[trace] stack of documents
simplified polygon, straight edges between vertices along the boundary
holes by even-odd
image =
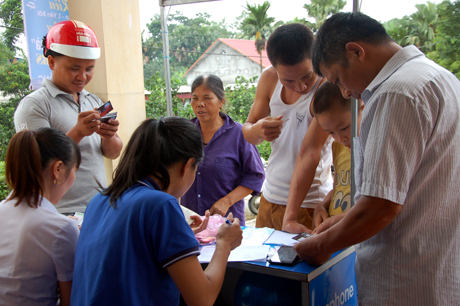
[[[242,244],[231,252],[228,261],[231,262],[241,262],[246,261],[265,262],[269,253],[270,245],[274,245],[279,246],[284,245],[291,246],[298,242],[303,238],[305,238],[306,234],[292,234],[267,228],[261,228],[243,227],[243,237]],[[209,263],[215,251],[215,245],[211,245],[209,246],[205,246],[201,249],[201,253],[198,257],[200,263]]]

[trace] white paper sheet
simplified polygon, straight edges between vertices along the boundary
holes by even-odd
[[[267,240],[274,230],[275,229],[267,228],[268,227],[261,228],[245,227],[243,230],[243,236],[242,245],[263,245],[266,240]]]
[[[229,262],[257,261],[265,262],[270,249],[270,245],[242,245],[231,251],[228,261]],[[215,245],[210,246],[205,246],[201,249],[201,253],[198,257],[200,263],[209,263],[214,253],[215,249]]]
[[[298,241],[293,239],[291,239],[299,234],[293,234],[281,231],[275,230],[271,235],[265,242],[265,244],[280,245],[292,246],[297,243],[298,243]]]

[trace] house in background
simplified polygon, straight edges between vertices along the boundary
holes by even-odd
[[[260,59],[260,55],[257,51],[253,40],[246,40],[218,38],[203,54],[187,71],[184,76],[187,80],[187,85],[181,86],[178,94],[182,100],[191,99],[191,85],[197,76],[208,74],[213,74],[218,76],[222,79],[224,86],[233,85],[237,76],[243,76],[244,78],[259,77],[261,73]],[[262,54],[262,69],[271,65],[265,49]]]

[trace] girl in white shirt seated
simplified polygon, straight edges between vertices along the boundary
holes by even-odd
[[[81,159],[79,147],[74,141],[58,130],[51,128],[42,128],[36,131],[25,130],[14,135],[9,144],[6,157],[6,180],[12,191],[5,201],[0,202],[0,305],[56,305],[59,298],[62,306],[70,305],[70,291],[72,286],[74,257],[79,231],[76,221],[59,214],[54,207],[73,184]]]

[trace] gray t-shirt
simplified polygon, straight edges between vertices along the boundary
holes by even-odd
[[[103,101],[93,94],[91,94],[85,90],[79,93],[79,105],[74,99],[73,95],[63,92],[58,88],[49,80],[45,79],[42,84],[41,88],[27,96],[20,102],[14,116],[14,121],[16,132],[28,129],[34,130],[43,127],[52,127],[66,133],[77,124],[78,114],[81,112],[91,110],[102,105]],[[98,134],[94,133],[90,136],[84,137],[79,144],[81,152],[82,159],[80,167],[76,173],[76,178],[75,183],[56,206],[59,213],[84,212],[88,203],[97,192],[97,186],[96,179],[102,186],[106,187],[106,179],[105,170],[101,146],[101,139]]]

